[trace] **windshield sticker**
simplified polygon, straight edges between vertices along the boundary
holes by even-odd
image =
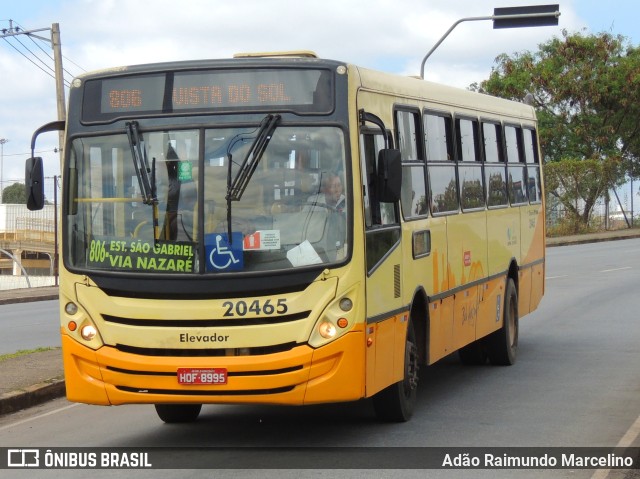
[[[89,258],[88,265],[100,269],[113,269],[138,271],[142,270],[172,272],[194,272],[195,246],[192,242],[171,242],[159,241],[155,243],[139,240],[121,240],[123,238],[97,237],[89,244]]]
[[[187,161],[180,161],[178,169],[178,178],[180,182],[190,181],[193,179],[192,174],[192,166],[191,162]]]
[[[231,271],[242,270],[244,265],[243,260],[243,236],[241,232],[232,233],[232,243],[229,244],[227,233],[217,233],[205,235],[205,250],[207,259],[206,264],[207,271]]]
[[[307,240],[288,251],[286,256],[294,267],[315,264],[320,264],[323,262],[321,258],[317,253],[310,242]]]
[[[281,246],[280,241],[280,230],[260,230],[244,237],[243,249],[246,251],[255,250],[279,250]]]

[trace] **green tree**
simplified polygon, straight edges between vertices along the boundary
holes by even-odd
[[[615,183],[620,176],[618,160],[605,159],[601,160],[589,159],[583,160],[567,159],[562,161],[555,161],[545,165],[545,183],[548,191],[560,200],[568,213],[567,224],[575,232],[586,231],[590,214],[596,200],[604,195],[610,185]],[[582,204],[582,209],[578,207]]]
[[[2,203],[13,204],[26,204],[26,197],[25,184],[15,183],[10,186],[3,189],[2,194]]]
[[[539,123],[539,138],[546,163],[572,161],[565,167],[544,168],[549,178],[547,191],[556,197],[575,218],[586,225],[598,198],[610,188],[625,181],[625,175],[640,176],[640,48],[630,45],[624,37],[603,33],[595,35],[570,34],[563,30],[562,38],[554,38],[540,45],[538,51],[516,53],[511,56],[502,53],[498,58],[488,80],[471,86],[472,90],[520,101],[529,95],[537,112]]]

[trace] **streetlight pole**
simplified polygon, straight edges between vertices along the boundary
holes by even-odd
[[[0,138],[0,204],[4,203],[3,202],[3,166],[4,148],[4,144],[6,144],[9,140],[4,138]]]
[[[558,19],[560,15],[559,5],[534,5],[536,6],[496,8],[494,10],[494,15],[490,16],[468,17],[457,20],[424,57],[421,64],[420,78],[424,80],[425,63],[430,56],[454,29],[458,25],[463,22],[472,21],[492,20],[494,23],[493,29],[558,25]]]

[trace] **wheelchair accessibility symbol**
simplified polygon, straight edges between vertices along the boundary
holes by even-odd
[[[205,249],[207,260],[207,271],[233,271],[243,269],[243,237],[242,233],[232,233],[232,244],[229,244],[228,235],[223,233],[214,233],[205,236]]]

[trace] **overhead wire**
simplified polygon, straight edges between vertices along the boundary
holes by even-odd
[[[8,41],[6,37],[3,37],[3,40],[17,52],[27,60],[30,62],[39,69],[52,78],[55,79],[55,75],[48,71],[43,68],[30,58],[21,51],[14,45],[10,42]]]
[[[55,69],[50,66],[43,58],[30,49],[15,35],[8,35],[1,38],[18,53],[35,66],[49,76],[55,79]],[[43,42],[47,42],[44,40],[25,33],[49,60],[54,61],[53,56],[35,40],[37,39]],[[75,76],[72,72],[63,67],[63,83],[68,89],[71,83],[71,79]],[[9,21],[18,26],[8,29],[1,30],[4,34],[8,31],[18,33],[27,31],[20,24],[14,21]],[[85,70],[79,65],[63,55],[63,58],[84,72]],[[13,38],[23,49],[19,48],[8,39]]]
[[[31,154],[30,150],[29,152],[21,153],[4,153],[3,157],[29,157]],[[33,153],[58,153],[60,150],[57,148],[52,148],[54,149],[37,150]]]
[[[47,43],[47,47],[49,43],[37,37],[35,38],[31,35],[27,35],[30,40],[47,56],[53,61],[54,61],[53,55],[41,46],[36,40],[37,39],[41,42]],[[83,72],[86,72],[86,70],[70,59],[64,55],[62,55],[63,58],[75,66]],[[69,71],[63,66],[63,71],[73,78],[73,77],[78,76]],[[21,25],[14,21],[24,32],[25,28]]]
[[[15,36],[16,37],[10,37],[18,43],[29,53],[42,64],[45,68],[49,69],[52,73],[56,73],[55,72],[54,68],[50,66],[41,58],[33,52],[21,41],[19,37]],[[52,60],[54,59],[50,57]]]
[[[67,57],[64,55],[62,55],[64,59],[75,66],[83,72],[86,72],[87,70],[80,66],[72,60]]]

